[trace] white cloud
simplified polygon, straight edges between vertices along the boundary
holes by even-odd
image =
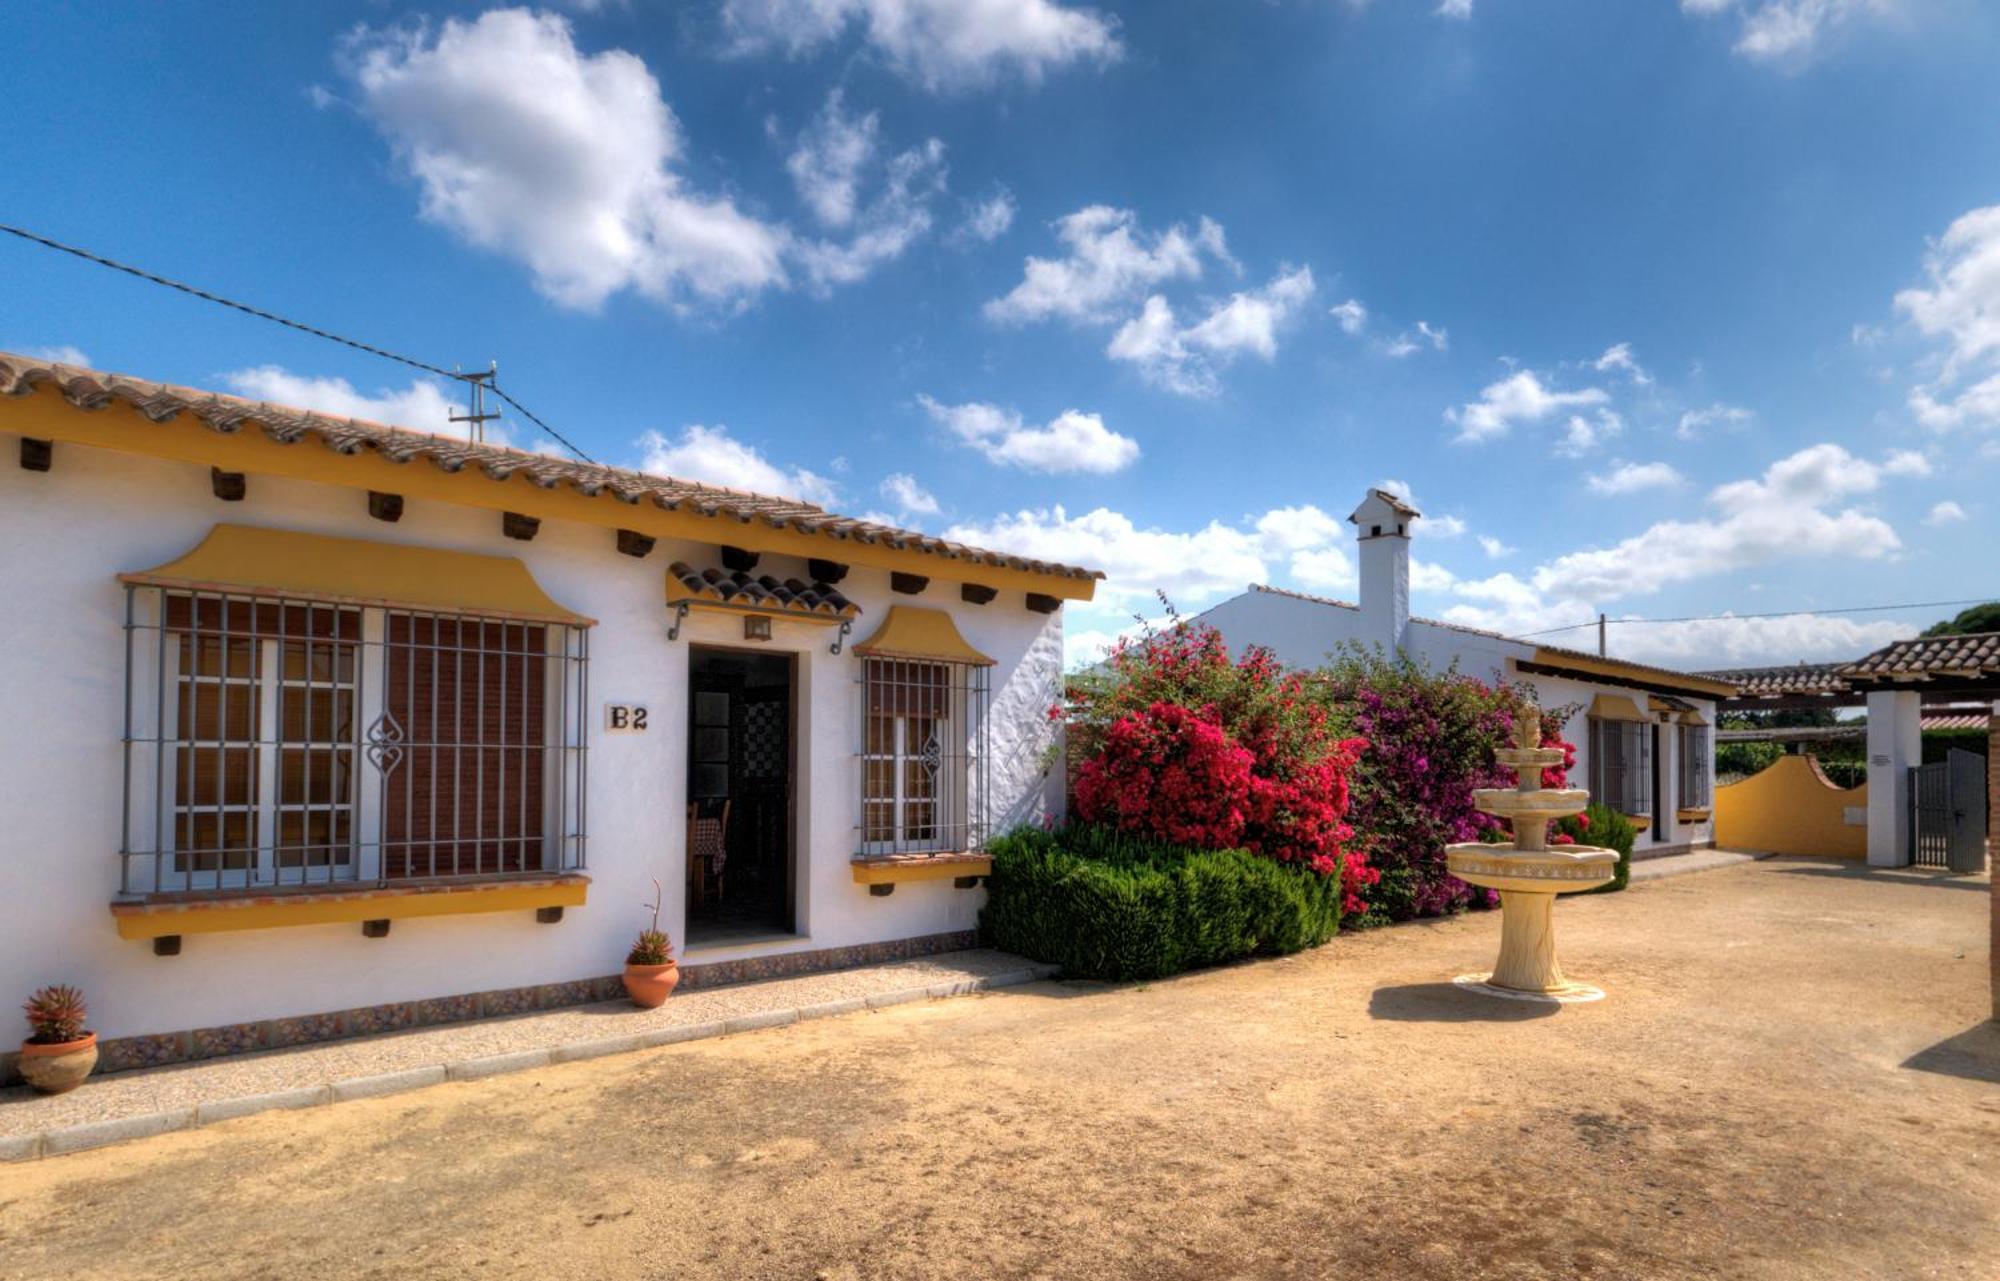
[[[1043,426],[1028,425],[1018,412],[980,401],[948,406],[927,395],[919,395],[919,402],[935,421],[994,462],[1040,472],[1078,472],[1108,474],[1122,469],[1138,459],[1141,451],[1136,441],[1107,428],[1098,414],[1066,410]]]
[[[1017,211],[1016,201],[1011,191],[1002,187],[994,195],[971,204],[958,231],[962,237],[983,242],[993,242],[1011,228]]]
[[[1688,670],[1853,659],[1889,643],[1916,635],[1919,629],[1912,623],[1886,620],[1856,620],[1843,617],[1804,613],[1767,618],[1719,618],[1677,623],[1611,625],[1608,631],[1613,652],[1629,659]]]
[[[1021,323],[1060,317],[1076,321],[1103,321],[1112,318],[1113,310],[1167,281],[1200,277],[1204,252],[1231,263],[1220,225],[1204,217],[1192,235],[1180,223],[1152,236],[1139,227],[1134,212],[1098,205],[1085,207],[1058,220],[1054,230],[1067,251],[1062,258],[1027,258],[1022,281],[1007,295],[986,302],[983,313],[992,321]]]
[[[1703,18],[1734,10],[1739,12],[1739,33],[1734,49],[1738,54],[1755,61],[1795,64],[1811,56],[1821,41],[1855,18],[1893,14],[1898,9],[1900,0],[1681,0],[1682,11]]]
[[[92,363],[87,353],[77,346],[66,344],[44,346],[27,346],[18,349],[21,354],[37,359],[57,363],[91,368]]]
[[[1420,318],[1416,323],[1414,330],[1406,330],[1381,345],[1383,352],[1393,358],[1403,358],[1422,350],[1427,344],[1432,350],[1443,351],[1448,349],[1449,340],[1448,331],[1442,328],[1434,328]]]
[[[1636,362],[1629,342],[1620,342],[1607,349],[1591,366],[1597,372],[1624,371],[1634,384],[1641,386],[1651,385],[1654,380],[1650,374]]]
[[[1290,559],[1288,567],[1291,578],[1302,587],[1321,592],[1351,590],[1358,586],[1358,575],[1352,562],[1342,546],[1330,545],[1325,547],[1297,552]]]
[[[1889,453],[1882,464],[1884,474],[1889,475],[1921,478],[1930,476],[1935,471],[1929,457],[1919,452],[1910,450],[1894,450]]]
[[[1563,438],[1556,445],[1556,453],[1566,457],[1579,458],[1590,455],[1601,442],[1621,435],[1624,425],[1622,416],[1607,407],[1598,407],[1594,419],[1576,413],[1569,417]]]
[[[941,508],[935,496],[921,486],[914,476],[907,473],[893,473],[885,478],[880,487],[881,494],[895,504],[898,512],[904,516],[937,514]]]
[[[1437,16],[1462,19],[1469,19],[1473,11],[1473,0],[1440,0],[1434,12]]]
[[[1451,589],[1458,581],[1453,573],[1441,565],[1412,557],[1410,564],[1410,585],[1413,592],[1442,592]]]
[[[1366,325],[1368,314],[1367,308],[1358,299],[1350,298],[1345,301],[1329,309],[1329,314],[1335,317],[1343,332],[1349,335],[1358,335]]]
[[[1412,528],[1412,534],[1418,536],[1448,539],[1463,537],[1468,531],[1469,527],[1462,518],[1452,515],[1425,516],[1414,522]]]
[[[876,267],[898,257],[933,226],[929,203],[945,189],[944,144],[934,137],[921,146],[899,153],[886,164],[882,191],[852,218],[852,235],[844,242],[796,240],[793,247],[815,291],[824,293],[833,285],[851,283],[864,277]]]
[[[1211,395],[1218,386],[1217,371],[1246,351],[1268,362],[1276,357],[1279,331],[1309,302],[1316,286],[1309,267],[1283,271],[1260,290],[1240,291],[1213,305],[1205,319],[1181,328],[1164,296],[1150,295],[1139,315],[1119,328],[1106,350],[1110,358],[1135,363],[1149,379],[1184,395]]]
[[[1771,464],[1760,478],[1721,484],[1710,495],[1714,518],[1665,520],[1611,546],[1565,554],[1536,569],[1535,588],[1585,598],[1611,599],[1652,593],[1669,584],[1800,556],[1879,560],[1895,554],[1902,546],[1893,529],[1879,518],[1855,509],[1827,510],[1835,501],[1878,488],[1883,470],[1829,442],[1812,446]]]
[[[1214,521],[1190,533],[1140,527],[1123,514],[1101,507],[1074,517],[1060,507],[1021,511],[981,524],[959,524],[946,531],[943,537],[1035,558],[1096,567],[1108,575],[1098,594],[1098,605],[1111,610],[1151,601],[1155,590],[1164,590],[1178,607],[1199,605],[1225,594],[1234,594],[1266,577],[1265,548],[1258,534]]]
[[[786,164],[801,197],[824,225],[843,228],[853,222],[861,172],[876,154],[880,130],[878,113],[870,112],[856,120],[846,113],[841,88],[831,90],[819,115],[801,135]]]
[[[828,505],[838,501],[838,489],[832,481],[800,466],[788,469],[768,461],[757,448],[732,438],[724,426],[688,425],[677,440],[656,431],[647,431],[638,442],[645,452],[638,468],[649,473]]]
[[[1719,426],[1726,428],[1740,427],[1755,419],[1755,414],[1750,410],[1717,402],[1701,409],[1686,411],[1680,415],[1675,434],[1683,440],[1696,440],[1709,428]]]
[[[1924,523],[1934,527],[1966,521],[1969,517],[1964,508],[1953,500],[1943,500],[1933,505]]]
[[[1253,526],[1268,548],[1278,554],[1288,554],[1340,542],[1348,535],[1343,522],[1314,505],[1302,505],[1270,510],[1257,519]]]
[[[2000,427],[2000,204],[1962,214],[1931,247],[1924,262],[1929,287],[1905,289],[1896,295],[1895,304],[1925,336],[1944,340],[1942,365],[1935,380],[1912,389],[1909,403],[1920,422],[1937,430]]]
[[[1479,535],[1478,541],[1489,559],[1501,559],[1513,554],[1517,549],[1504,543],[1499,539],[1490,535]]]
[[[733,52],[749,53],[775,49],[795,57],[813,52],[858,25],[864,41],[899,73],[930,90],[958,89],[992,83],[1004,72],[1014,72],[1032,84],[1046,72],[1080,62],[1110,63],[1122,55],[1115,19],[1048,0],[725,0],[720,15]]]
[[[1533,371],[1521,370],[1484,388],[1479,399],[1447,412],[1446,417],[1459,425],[1458,441],[1469,443],[1481,442],[1506,435],[1515,424],[1541,421],[1562,410],[1604,404],[1610,398],[1604,390],[1593,387],[1569,392],[1555,391],[1545,387]]]
[[[1593,492],[1606,496],[1631,494],[1653,489],[1677,487],[1685,483],[1685,477],[1665,461],[1648,463],[1618,463],[1609,473],[1589,476],[1587,483]]]
[[[428,433],[465,436],[465,425],[449,422],[450,414],[466,412],[466,405],[449,397],[434,381],[415,380],[403,389],[382,389],[373,395],[362,393],[344,378],[300,376],[273,364],[226,372],[221,379],[235,394],[269,403],[308,409],[335,417],[356,418]],[[506,443],[504,436],[488,424],[487,439],[493,443]]]
[[[566,18],[501,8],[436,26],[358,31],[346,49],[361,111],[382,132],[420,188],[422,215],[479,247],[525,262],[539,290],[565,307],[592,308],[625,288],[662,302],[736,302],[785,283],[786,232],[743,211],[727,196],[694,193],[674,167],[686,146],[680,126],[644,61],[622,49],[587,55],[578,50]]]

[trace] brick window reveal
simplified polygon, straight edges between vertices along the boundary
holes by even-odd
[[[496,877],[583,867],[587,633],[582,627],[132,584],[127,591],[127,676],[121,893],[135,895],[387,883],[415,878]]]

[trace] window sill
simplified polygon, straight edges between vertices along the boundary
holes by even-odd
[[[863,885],[888,885],[929,880],[987,876],[991,870],[992,858],[979,850],[855,857],[850,864],[855,883]]]
[[[176,935],[334,923],[583,906],[590,878],[577,872],[479,881],[425,882],[387,886],[351,886],[156,896],[140,902],[114,902],[109,906],[120,936],[129,939],[148,939]]]
[[[1678,810],[1676,814],[1677,821],[1685,823],[1708,821],[1712,816],[1712,810],[1708,808],[1684,808]]]

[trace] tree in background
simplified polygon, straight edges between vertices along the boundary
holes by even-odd
[[[1974,634],[2000,631],[2000,600],[1973,606],[1962,611],[1952,619],[1938,622],[1923,631],[1920,636],[1927,637]]]

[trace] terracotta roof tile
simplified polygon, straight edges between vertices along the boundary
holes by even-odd
[[[1056,577],[1102,579],[1102,572],[960,544],[913,531],[836,514],[801,501],[479,443],[88,369],[0,351],[0,395],[23,397],[51,384],[73,405],[93,412],[123,401],[152,422],[166,424],[185,413],[220,434],[256,429],[275,441],[294,443],[315,437],[337,454],[352,456],[371,450],[398,464],[424,459],[448,473],[474,469],[496,481],[520,474],[544,490],[567,486],[588,497],[608,495],[631,505],[649,501],[666,510],[684,510],[745,523],[761,520],[776,528],[823,535]]]
[[[795,578],[781,581],[770,575],[753,576],[745,572],[711,568],[698,570],[683,561],[670,564],[669,573],[690,597],[738,606],[841,617],[852,617],[861,611],[833,586],[823,583],[807,583]]]
[[[2000,675],[2000,631],[1974,634],[1921,637],[1893,643],[1842,667],[1842,674],[1856,681],[1876,681],[1900,677],[1979,676]]]
[[[1774,697],[1797,694],[1839,694],[1848,692],[1850,687],[1841,674],[1846,664],[1836,663],[1798,664],[1706,671],[1700,675],[1736,685],[1739,697]]]

